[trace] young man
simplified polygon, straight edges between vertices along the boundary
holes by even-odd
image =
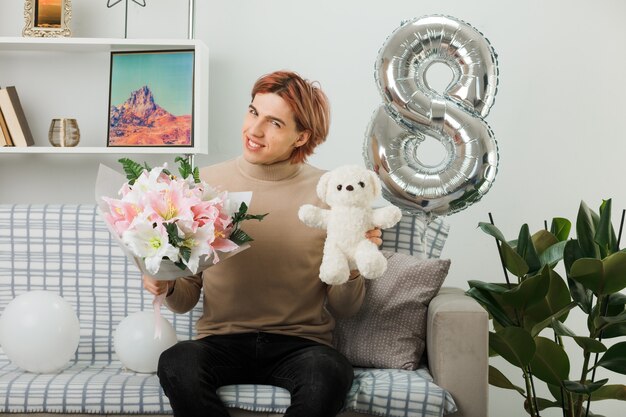
[[[193,277],[179,279],[172,283],[144,276],[144,288],[156,295],[167,291],[166,304],[173,312],[185,313],[197,304],[202,288],[204,313],[197,325],[198,339],[181,342],[164,352],[159,361],[158,376],[176,416],[192,417],[197,416],[227,417],[228,413],[215,392],[222,385],[247,383],[268,384],[285,388],[291,392],[292,402],[285,415],[291,417],[330,417],[339,412],[353,379],[351,364],[330,345],[335,317],[354,314],[360,308],[364,295],[364,283],[357,271],[352,271],[348,283],[336,286],[327,286],[318,278],[326,231],[310,228],[299,221],[297,213],[300,206],[306,204],[322,205],[316,194],[316,185],[323,171],[308,165],[305,159],[327,138],[330,116],[327,98],[319,87],[292,72],[280,71],[263,76],[255,83],[242,130],[243,156],[201,170],[201,179],[230,191],[253,191],[253,197],[249,211],[253,213],[270,213],[262,222],[246,222],[245,229],[254,239],[250,248]],[[374,229],[366,235],[380,246],[380,230]]]

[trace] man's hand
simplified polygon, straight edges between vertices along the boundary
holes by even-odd
[[[143,275],[143,285],[146,290],[152,294],[156,296],[161,295],[169,291],[170,287],[174,285],[174,281],[168,281],[158,280],[148,275]]]
[[[377,246],[381,246],[383,242],[381,236],[382,238],[382,232],[380,228],[376,227],[376,228],[370,230],[366,232],[366,233],[365,237]]]
[[[366,232],[365,237],[377,246],[381,246],[383,242],[381,236],[382,238],[382,232],[380,228],[376,227],[376,228],[370,230]],[[350,271],[349,281],[358,278],[360,275],[359,271],[355,269]]]

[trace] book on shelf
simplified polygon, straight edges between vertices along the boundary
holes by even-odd
[[[15,86],[8,86],[5,88],[0,89],[0,110],[6,123],[13,145],[22,147],[34,145],[34,141],[19,99]]]
[[[0,146],[13,146],[13,141],[12,143],[11,137],[9,133],[8,128],[4,119],[1,109],[0,110]]]

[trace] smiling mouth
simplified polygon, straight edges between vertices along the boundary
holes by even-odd
[[[259,149],[265,146],[253,141],[246,137],[246,141],[247,145],[250,149]]]

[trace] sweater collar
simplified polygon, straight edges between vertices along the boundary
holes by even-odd
[[[290,160],[283,161],[267,165],[257,164],[253,164],[245,160],[244,156],[240,156],[237,160],[237,165],[241,172],[246,175],[255,179],[267,181],[280,181],[294,176],[302,169],[302,163],[291,164]]]

